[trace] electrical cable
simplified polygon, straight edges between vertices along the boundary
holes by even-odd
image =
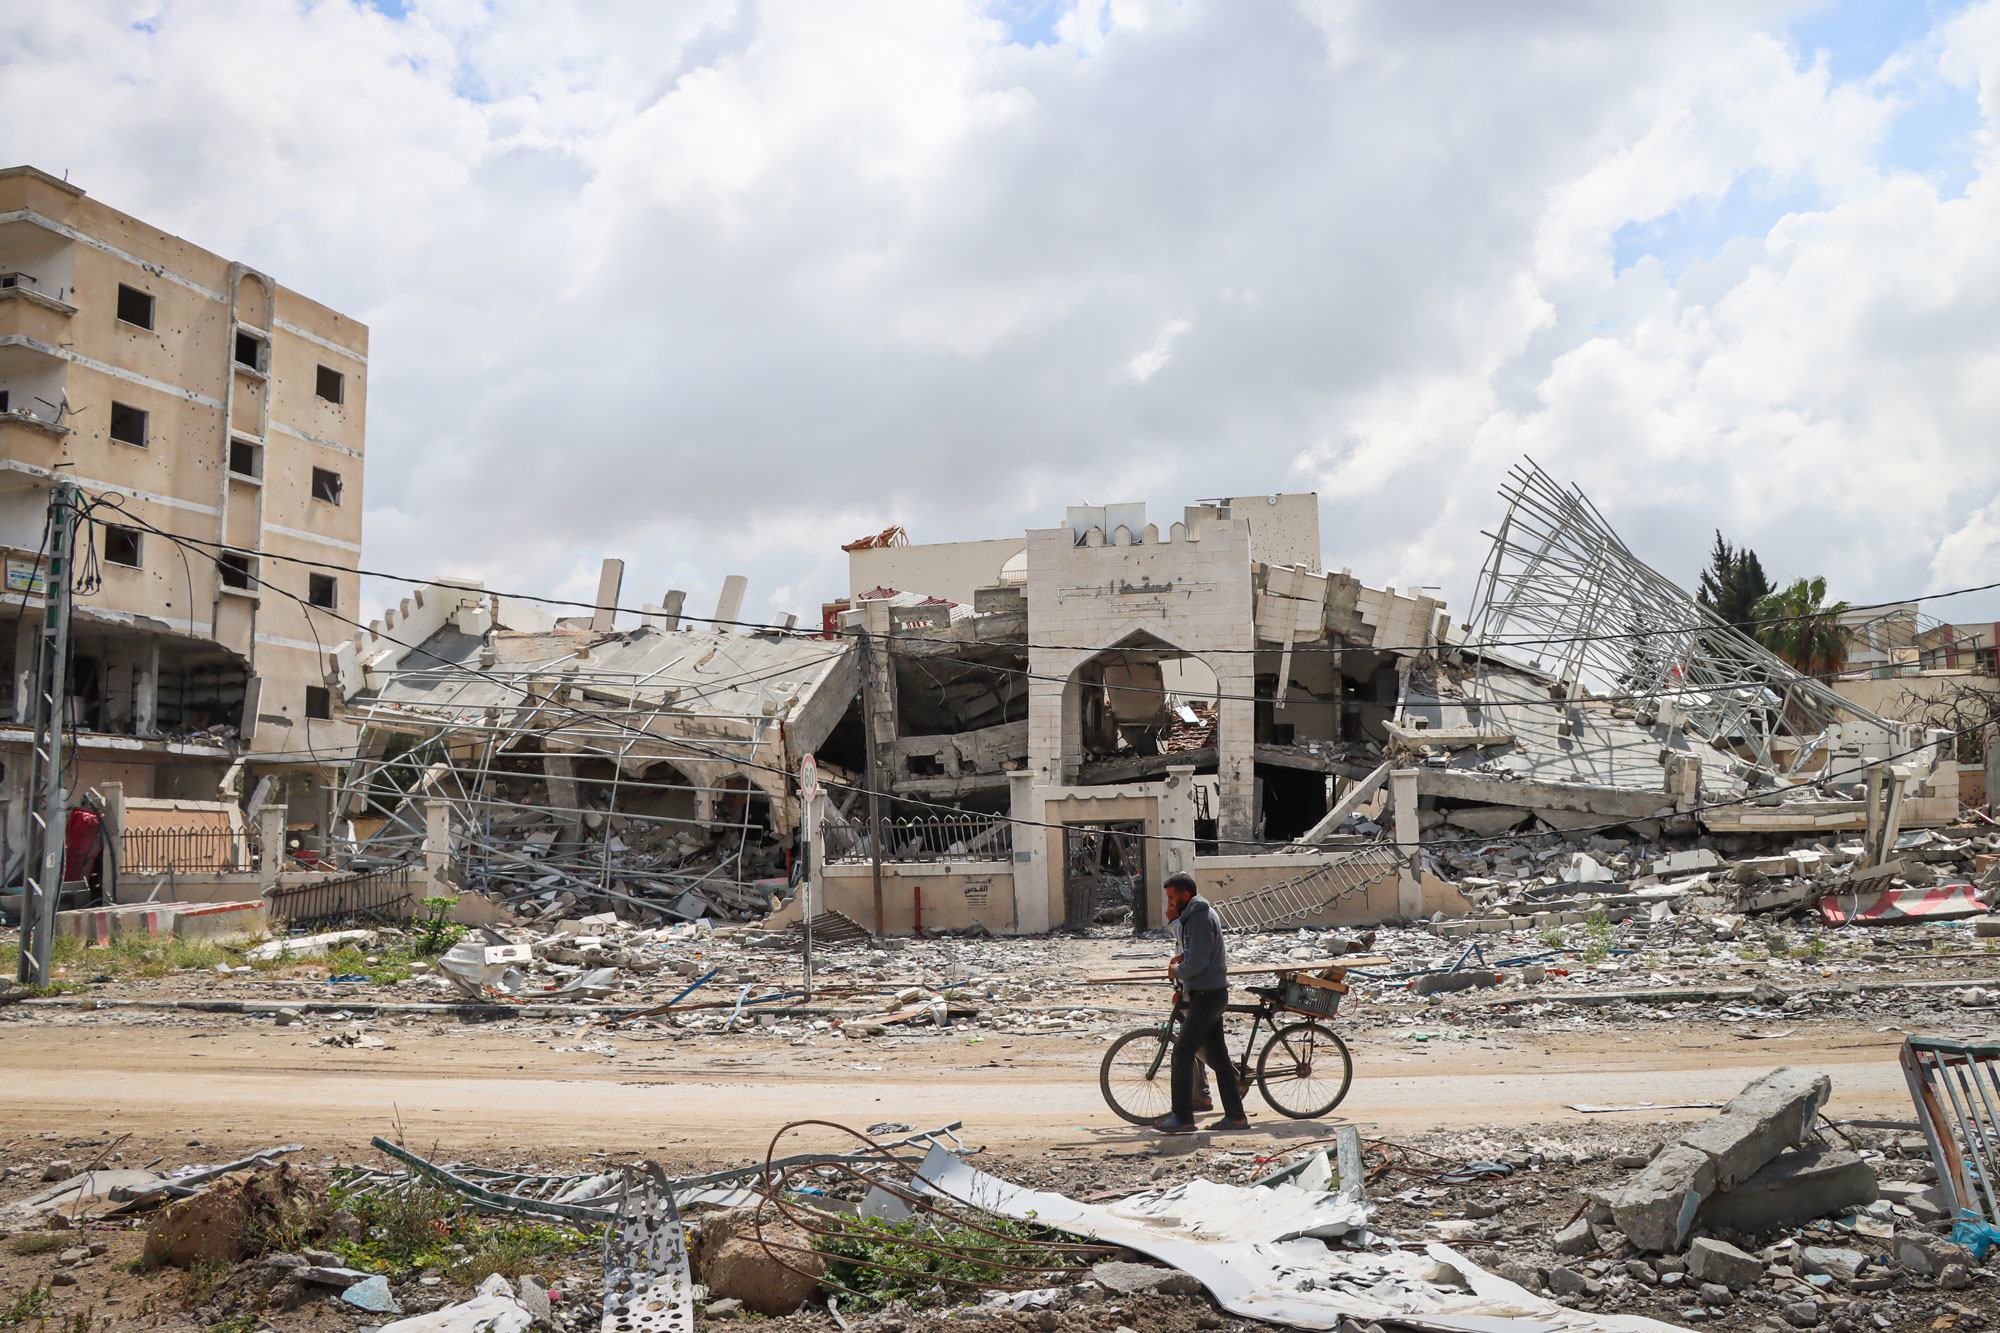
[[[1729,630],[1743,632],[1751,629],[1823,618],[1824,612],[1800,614],[1688,627],[1517,639],[1494,639],[1465,644],[1361,645],[1294,644],[1291,652],[1416,654],[1444,646],[1477,649],[1532,647],[1656,638],[1665,633],[1695,633]],[[257,555],[307,567],[352,573],[415,586],[459,587],[470,593],[582,610],[606,611],[643,617],[653,614],[640,607],[505,591],[429,578],[270,552],[245,552],[225,543],[148,526],[160,535],[232,553]],[[1894,609],[1911,604],[2000,589],[2000,579],[1988,583],[1882,601],[1845,605],[1845,613]],[[681,612],[679,620],[795,637],[826,638],[819,631],[767,622],[699,616]],[[1102,651],[1102,645],[1029,642],[1003,645],[1059,651]],[[1222,647],[1203,651],[1218,654],[1271,654],[1282,650],[1275,647]],[[934,636],[893,631],[879,637],[936,643]]]
[[[703,746],[681,737],[668,738],[613,721],[614,728],[636,734],[653,741],[676,745],[712,760],[778,776],[790,785],[796,776],[784,768],[706,750]],[[1472,844],[1488,846],[1498,843],[1565,837],[1623,827],[1635,821],[1628,819],[1610,820],[1600,825],[1536,833],[1431,841],[1410,849],[1417,856],[1426,847]],[[1202,845],[1250,847],[1275,851],[1297,845],[1293,842],[1234,838],[1203,838],[1143,831],[1130,835],[1148,841]],[[1657,818],[1677,818],[1762,802],[1766,793],[1747,793],[1743,796],[1676,809]],[[418,645],[410,644],[382,632],[378,638],[480,678],[495,680],[489,673],[454,663]],[[951,813],[964,813],[959,807],[888,792],[875,792],[879,796],[904,804]],[[999,814],[990,817],[1014,825],[1053,830],[1067,829],[1068,825]],[[1920,754],[1939,741],[1933,741],[1872,761],[1879,765]],[[866,795],[871,793],[865,785],[825,779],[822,784]],[[303,601],[295,592],[273,586],[254,573],[249,576],[260,585],[296,601]],[[180,537],[132,515],[136,520],[170,541],[180,541]],[[568,705],[549,706],[602,721],[595,715]],[[365,630],[369,628],[335,612],[331,617]],[[1973,726],[1954,732],[1940,732],[1938,737],[1960,735],[1980,728]],[[220,564],[220,557],[198,552]]]

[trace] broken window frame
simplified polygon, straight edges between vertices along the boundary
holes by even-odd
[[[322,363],[316,366],[315,395],[321,400],[336,405],[344,405],[345,374]]]
[[[123,283],[118,283],[115,305],[116,320],[129,326],[149,331],[154,331],[156,319],[156,299],[152,293]]]
[[[113,399],[106,430],[109,438],[116,442],[143,449],[149,447],[150,433],[150,412]],[[123,420],[129,425],[136,422],[136,438],[120,433],[121,414],[125,414]]]
[[[229,593],[255,596],[258,590],[256,557],[248,553],[226,549],[215,558],[222,590]]]
[[[231,476],[238,479],[262,481],[263,477],[264,450],[262,445],[237,437],[232,437],[229,442],[229,452],[228,471]],[[238,466],[239,450],[243,451],[243,456],[250,462],[247,469]]]
[[[103,540],[101,546],[102,558],[105,563],[125,568],[141,569],[143,552],[142,535],[138,529],[119,524],[105,523]],[[127,552],[130,558],[120,558]]]
[[[344,488],[344,481],[340,473],[333,469],[315,466],[311,469],[310,482],[310,493],[313,500],[336,506],[341,505],[341,495]]]

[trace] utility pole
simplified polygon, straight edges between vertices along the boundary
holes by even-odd
[[[863,690],[865,755],[868,817],[869,821],[875,934],[879,939],[887,934],[882,875],[882,838],[879,778],[875,722],[876,710],[876,683],[872,636],[864,627],[861,631],[861,673]]]
[[[821,792],[815,758],[809,754],[801,758],[799,776],[800,805],[806,876],[801,888],[802,906],[801,916],[804,934],[803,963],[805,999],[811,1003],[814,982],[814,918],[823,899],[820,811]]]
[[[33,790],[41,796],[41,812],[34,817],[37,857],[30,855],[21,919],[22,936],[16,978],[23,985],[45,987],[51,983],[50,962],[56,912],[61,897],[67,822],[64,768],[64,707],[67,695],[71,615],[71,569],[79,493],[76,483],[58,478],[50,499],[48,558],[34,700]]]

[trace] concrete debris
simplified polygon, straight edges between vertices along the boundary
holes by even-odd
[[[1701,1123],[1663,1150],[1633,1179],[1602,1194],[1620,1229],[1638,1248],[1657,1252],[1678,1251],[1706,1197],[1738,1186],[1787,1148],[1799,1145],[1832,1090],[1829,1078],[1808,1071],[1786,1068],[1773,1071],[1752,1083],[1713,1118]]]
[[[380,1328],[378,1333],[527,1333],[535,1326],[536,1316],[519,1300],[507,1279],[496,1274],[485,1279],[472,1299],[424,1314],[397,1320]]]
[[[1781,1153],[1737,1186],[1707,1198],[1700,1206],[1695,1223],[1704,1228],[1755,1234],[1799,1226],[1874,1202],[1879,1195],[1877,1173],[1859,1154],[1842,1149],[1808,1148]]]
[[[797,1229],[766,1220],[760,1230],[754,1208],[714,1215],[702,1223],[695,1248],[695,1273],[713,1297],[739,1301],[744,1309],[770,1316],[793,1314],[812,1298],[827,1270],[825,1257],[811,1247],[811,1237]]]
[[[1480,1267],[1447,1245],[1431,1243],[1422,1252],[1353,1248],[1307,1237],[1297,1229],[1298,1216],[1318,1205],[1303,1201],[1266,1209],[1289,1195],[1305,1195],[1295,1187],[1226,1186],[1202,1180],[1194,1197],[1183,1192],[1170,1204],[1163,1194],[1139,1194],[1108,1207],[1081,1203],[1057,1193],[1022,1188],[973,1168],[959,1156],[935,1148],[918,1171],[918,1180],[936,1194],[998,1214],[1125,1247],[1178,1269],[1200,1283],[1223,1310],[1247,1318],[1304,1329],[1349,1327],[1373,1321],[1464,1333],[1603,1331],[1607,1333],[1666,1333],[1677,1326],[1634,1316],[1589,1313],[1563,1307]],[[1588,1295],[1593,1281],[1579,1276],[1573,1295]],[[1564,1282],[1551,1273],[1552,1291]],[[1230,1220],[1212,1226],[1217,1214]]]
[[[283,1165],[222,1178],[197,1194],[164,1207],[149,1227],[142,1258],[149,1265],[188,1269],[204,1263],[234,1264],[264,1248],[304,1195],[304,1188],[291,1166]]]

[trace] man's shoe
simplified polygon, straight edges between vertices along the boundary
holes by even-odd
[[[1151,1127],[1162,1134],[1177,1135],[1194,1132],[1198,1126],[1191,1120],[1178,1120],[1172,1114],[1153,1121]]]
[[[1213,1132],[1224,1132],[1248,1130],[1251,1126],[1246,1116],[1238,1116],[1232,1117],[1226,1116],[1214,1122],[1208,1128]]]
[[[1196,1113],[1207,1113],[1216,1109],[1211,1098],[1201,1097],[1195,1099],[1192,1105],[1192,1110]]]

